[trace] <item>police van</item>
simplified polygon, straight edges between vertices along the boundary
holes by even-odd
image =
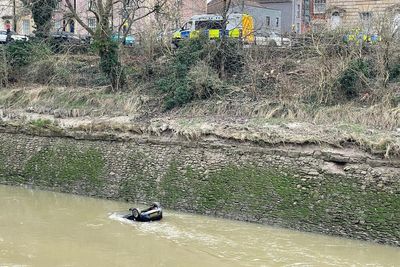
[[[226,31],[223,33],[223,17],[219,15],[207,14],[194,16],[187,22],[183,25],[181,29],[173,33],[173,44],[177,45],[180,40],[198,38],[202,34],[206,35],[210,39],[220,39],[224,35],[233,38],[240,39],[246,43],[254,43],[254,24],[253,17],[246,14],[242,14],[234,13],[227,16]]]

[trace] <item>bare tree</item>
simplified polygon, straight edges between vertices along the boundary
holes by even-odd
[[[220,67],[220,74],[221,78],[225,78],[225,70],[226,52],[225,54],[228,38],[226,34],[227,25],[229,12],[232,2],[232,0],[223,0],[223,7],[221,14],[223,18],[222,25],[222,34],[221,39],[220,48],[222,52],[221,54]]]
[[[110,21],[112,21],[115,10],[119,11],[123,18],[118,26],[118,32],[123,32],[123,40],[125,41],[127,35],[130,31],[134,22],[138,21],[154,13],[159,13],[167,0],[156,0],[152,1],[140,0],[91,0],[89,7],[89,11],[94,14],[97,23],[95,29],[89,27],[88,23],[85,22],[84,19],[74,7],[71,2],[71,0],[66,0],[66,4],[72,16],[93,38],[95,46],[97,47],[100,58],[100,65],[101,69],[108,77],[114,90],[122,90],[125,80],[125,76],[118,54],[118,45],[111,40],[112,32]]]

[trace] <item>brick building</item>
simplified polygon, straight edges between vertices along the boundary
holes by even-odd
[[[160,27],[165,26],[168,28],[175,28],[182,25],[184,21],[197,14],[202,14],[206,13],[207,7],[207,0],[168,0],[166,7],[168,16],[162,18],[166,25],[157,25],[157,18],[154,14],[141,21],[133,26],[133,32],[144,31],[149,27],[156,25]],[[31,16],[30,10],[23,6],[21,0],[0,0],[0,16],[2,24],[0,28],[5,30],[5,24],[10,23],[16,32],[29,35],[33,33],[34,27],[34,23]],[[82,35],[86,35],[87,31],[74,19],[69,16],[69,11],[66,6],[65,0],[60,0],[53,14],[53,31],[62,30]],[[70,0],[82,20],[91,28],[95,29],[97,21],[93,13],[89,11],[89,7],[94,0]],[[111,25],[116,32],[123,21],[120,3],[114,4]],[[152,0],[147,0],[145,4],[151,6]]]
[[[182,20],[186,21],[195,15],[203,14],[207,13],[207,1],[205,0],[176,0],[180,2],[181,2],[180,12]]]
[[[353,0],[349,1],[339,0],[304,0],[306,1],[310,1],[310,11],[312,24],[317,26],[322,23],[327,24],[332,28],[343,27],[360,27],[368,30],[372,29],[374,22],[385,16],[388,16],[395,21],[399,21],[400,15],[400,0]]]
[[[31,34],[33,27],[33,20],[31,19],[30,12],[27,8],[25,8],[20,0],[0,0],[0,30],[4,30],[6,27],[5,25],[9,23],[11,25],[11,29],[19,33],[26,34]]]

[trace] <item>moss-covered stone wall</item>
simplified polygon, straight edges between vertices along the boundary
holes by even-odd
[[[373,158],[367,155],[346,151],[328,151],[318,147],[287,147],[271,148],[225,141],[207,141],[191,142],[179,140],[165,140],[161,138],[129,140],[124,142],[93,140],[76,140],[72,138],[42,137],[19,134],[0,133],[0,183],[17,185],[27,184],[51,190],[145,203],[157,200],[168,208],[247,221],[277,225],[294,229],[338,235],[400,246],[400,173],[399,162]]]

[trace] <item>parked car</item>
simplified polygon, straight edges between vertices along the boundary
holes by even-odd
[[[11,41],[28,41],[29,39],[28,37],[24,35],[20,35],[16,33],[13,31],[11,31]],[[6,43],[7,39],[7,31],[3,30],[1,30],[0,33],[0,43]]]
[[[276,46],[280,47],[285,46],[291,46],[291,41],[289,38],[283,37],[279,34],[274,32],[270,32],[272,33],[268,33],[264,36],[257,36],[255,37],[257,46],[258,45],[261,45]]]
[[[68,32],[64,31],[57,31],[59,32],[55,32],[51,33],[51,37],[55,40],[62,43],[79,44],[86,42],[79,36],[73,33]]]
[[[128,34],[125,39],[125,43],[124,44],[128,46],[133,46],[135,44],[135,40],[134,36]],[[113,41],[118,42],[123,42],[124,36],[123,34],[114,33],[111,38]]]

